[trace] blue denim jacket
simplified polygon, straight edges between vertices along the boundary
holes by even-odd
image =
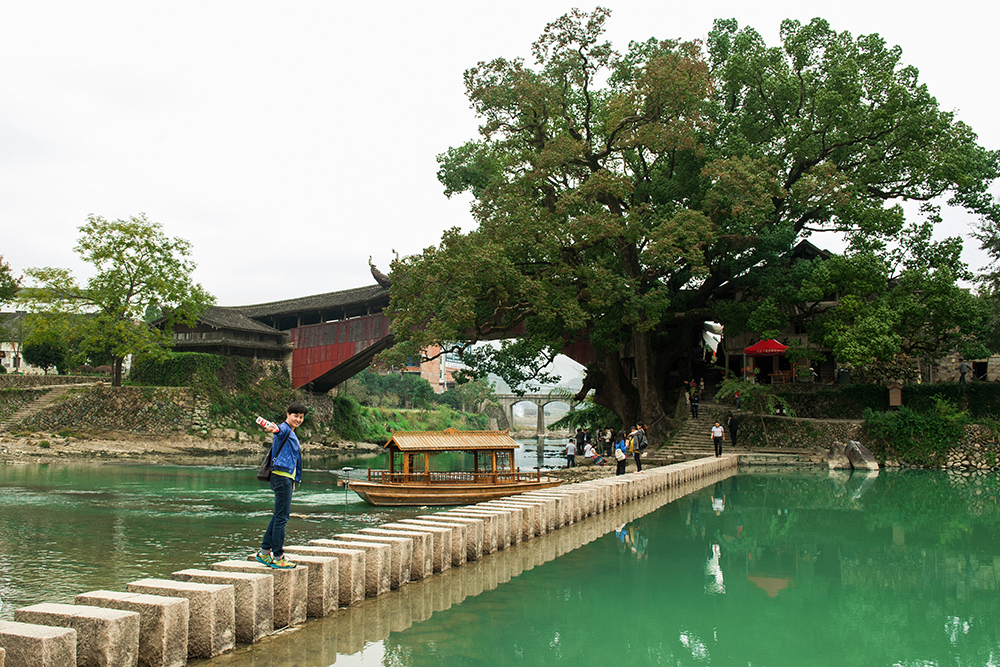
[[[294,432],[287,423],[283,422],[279,425],[279,432],[274,437],[271,450],[273,455],[280,450],[273,462],[272,469],[294,474],[294,480],[297,482],[301,481],[301,475],[302,467],[300,449],[300,444]]]

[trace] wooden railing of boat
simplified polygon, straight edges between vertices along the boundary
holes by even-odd
[[[509,471],[483,472],[463,471],[434,471],[426,472],[422,471],[405,474],[401,472],[391,472],[387,470],[378,470],[368,469],[367,482],[386,484],[478,484],[489,485],[540,482],[542,478],[540,469],[533,472]]]

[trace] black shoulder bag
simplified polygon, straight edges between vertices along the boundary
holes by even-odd
[[[277,452],[272,458],[271,454],[273,447],[273,442],[258,469],[257,474],[257,479],[261,481],[268,481],[270,480],[273,463],[287,442],[288,437],[286,436],[279,447]]]

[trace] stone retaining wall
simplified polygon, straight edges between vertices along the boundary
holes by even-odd
[[[946,463],[943,467],[947,469],[963,471],[977,470],[984,471],[995,471],[1000,470],[1000,443],[990,429],[982,425],[974,424],[966,427],[965,439],[955,447],[950,450]]]
[[[195,405],[195,400],[189,388],[158,387],[122,387],[114,388],[104,384],[86,388],[75,389],[62,400],[19,422],[18,427],[49,431],[57,431],[64,428],[92,428],[106,430],[130,431],[149,434],[165,434],[190,431]]]
[[[104,378],[89,376],[45,375],[18,375],[7,373],[9,374],[0,374],[0,389],[7,388],[32,388],[56,385],[79,384],[87,384],[108,379]]]

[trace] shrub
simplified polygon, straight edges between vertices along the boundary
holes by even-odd
[[[864,416],[864,426],[873,452],[880,460],[893,459],[912,464],[929,467],[937,467],[945,462],[949,449],[956,445],[964,435],[966,425],[971,421],[968,414],[958,409],[950,402],[938,396],[933,398],[933,409],[920,411],[904,405],[896,412],[878,412],[866,409]]]

